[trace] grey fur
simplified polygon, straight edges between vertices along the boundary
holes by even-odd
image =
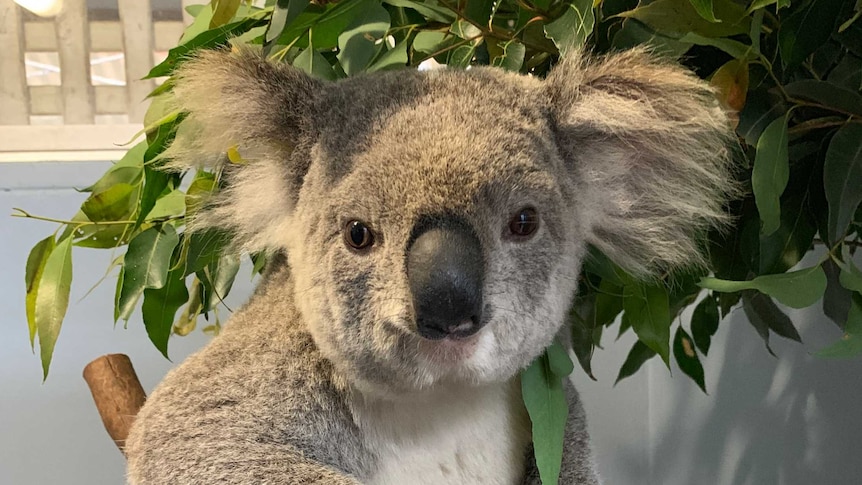
[[[546,81],[489,68],[376,74],[332,83],[315,82],[290,67],[269,65],[254,52],[209,52],[183,65],[176,89],[178,101],[189,113],[187,133],[179,133],[170,155],[177,170],[206,164],[224,170],[228,186],[191,224],[191,231],[218,226],[234,233],[241,249],[284,254],[265,277],[252,300],[233,316],[224,333],[169,375],[148,400],[127,442],[130,483],[384,483],[392,465],[385,455],[395,444],[370,428],[376,407],[407,405],[450,393],[456,401],[463,386],[512,400],[499,408],[501,426],[511,430],[512,464],[528,453],[528,442],[521,443],[525,413],[516,389],[518,372],[542,352],[560,330],[570,306],[586,244],[595,244],[624,266],[645,276],[698,261],[697,243],[706,228],[723,222],[722,204],[733,191],[726,147],[730,130],[707,86],[677,66],[659,62],[640,50],[590,61],[580,53],[558,66]],[[485,256],[484,302],[488,323],[471,345],[452,347],[421,339],[414,326],[404,255],[414,224],[427,218],[451,216],[467,222],[479,237]],[[577,396],[572,389],[561,484],[594,484],[586,426]],[[505,234],[508,218],[525,206],[535,207],[542,219],[538,232],[526,241],[515,241]],[[342,243],[342,228],[356,218],[376,231],[375,246],[359,255]],[[450,458],[463,462],[463,449],[432,449],[445,476]],[[223,151],[236,144],[246,164],[224,164]],[[475,463],[460,470],[461,481],[475,479]],[[489,469],[489,480],[513,484],[508,476]],[[528,465],[523,483],[536,483],[534,466]],[[481,431],[495,430],[494,422],[483,420]],[[408,436],[410,444],[422,443],[423,436]]]

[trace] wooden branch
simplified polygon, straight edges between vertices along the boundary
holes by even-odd
[[[144,404],[146,396],[128,356],[124,354],[107,354],[96,359],[86,366],[83,372],[83,376],[89,387],[104,425],[108,433],[122,452],[129,431],[137,413]]]

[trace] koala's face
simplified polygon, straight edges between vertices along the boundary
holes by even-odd
[[[574,292],[585,237],[577,224],[575,201],[549,125],[547,102],[541,97],[538,82],[501,72],[479,70],[392,74],[343,82],[322,93],[316,123],[317,139],[309,148],[310,163],[291,219],[296,235],[288,240],[288,253],[296,284],[296,300],[317,342],[326,355],[363,384],[394,390],[418,388],[452,380],[480,383],[508,378],[542,352],[560,328]]]
[[[331,83],[317,82],[291,67],[270,65],[252,52],[209,53],[187,63],[178,76],[175,93],[189,114],[186,122],[201,129],[197,136],[174,142],[174,166],[186,168],[235,144],[249,163],[229,168],[228,184],[216,203],[198,214],[194,225],[232,230],[246,249],[286,251],[292,275],[294,299],[320,351],[357,386],[374,392],[401,393],[449,382],[478,384],[509,379],[541,353],[566,322],[586,244],[594,245],[635,274],[651,276],[698,260],[697,241],[706,229],[724,219],[722,205],[733,190],[726,146],[732,131],[707,86],[684,70],[635,51],[591,62],[576,57],[560,64],[545,81],[489,68],[377,74]]]

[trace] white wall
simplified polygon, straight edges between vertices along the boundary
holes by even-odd
[[[587,410],[600,469],[609,485],[747,485],[859,485],[862,481],[862,361],[824,361],[807,355],[841,335],[817,310],[792,312],[806,343],[802,346],[773,337],[773,347],[780,359],[771,358],[739,310],[723,322],[704,367],[710,396],[705,396],[675,367],[673,379],[658,361],[613,388],[613,380],[632,343],[630,334],[614,344],[609,332],[605,350],[597,352],[593,366],[600,382],[592,382],[576,370],[576,379]],[[123,460],[102,427],[81,373],[87,362],[105,353],[129,353],[146,389],[150,390],[171,366],[147,341],[139,316],[133,317],[127,329],[111,324],[113,285],[100,286],[82,301],[83,294],[103,275],[110,259],[110,251],[75,248],[75,271],[70,308],[58,342],[49,380],[42,385],[39,359],[30,352],[24,313],[24,265],[30,246],[54,230],[52,224],[6,217],[13,207],[22,207],[35,214],[64,218],[71,216],[84,197],[71,188],[89,185],[107,167],[104,163],[0,164],[0,308],[5,309],[0,317],[0,484],[117,484],[123,481]],[[177,363],[208,339],[197,332],[189,337],[172,339],[170,355]],[[240,274],[232,294],[233,306],[252,289],[247,272]]]

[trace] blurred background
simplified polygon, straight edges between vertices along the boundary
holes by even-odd
[[[809,355],[839,338],[841,332],[818,311],[786,309],[803,336],[803,346],[775,337],[771,345],[778,358],[769,355],[740,309],[723,321],[705,364],[707,396],[674,366],[671,375],[656,358],[614,388],[613,380],[634,340],[631,332],[616,343],[608,331],[592,363],[598,382],[590,381],[578,367],[574,377],[586,407],[599,468],[608,485],[773,484],[857,485],[862,482],[862,361],[826,361]],[[183,12],[180,0],[64,0],[64,12],[53,18],[37,17],[9,0],[0,0],[0,214],[9,214],[15,206],[39,215],[67,219],[87,196],[74,190],[89,185],[126,151],[122,145],[143,127],[144,98],[159,80],[138,81],[175,44],[189,18]],[[30,351],[24,305],[24,267],[29,248],[54,228],[50,223],[0,216],[0,411],[0,484],[123,484],[125,462],[104,430],[81,374],[86,363],[105,353],[127,353],[131,358],[146,390],[150,391],[170,368],[210,339],[198,331],[186,337],[171,339],[169,362],[147,340],[139,314],[132,317],[127,327],[112,324],[113,286],[110,282],[89,290],[104,277],[112,258],[110,252],[75,247],[75,275],[71,301],[48,380],[43,384],[39,358]],[[253,288],[251,267],[242,269],[227,303],[232,309],[241,304]]]

